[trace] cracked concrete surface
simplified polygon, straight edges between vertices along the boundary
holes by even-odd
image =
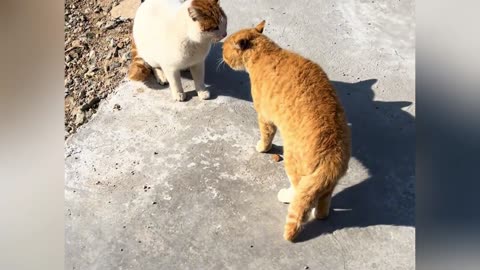
[[[254,147],[259,135],[249,91],[248,75],[215,65],[221,56],[221,43],[213,48],[207,61],[206,81],[213,94],[213,100],[201,101],[191,92],[187,103],[173,103],[168,89],[156,85],[153,79],[145,84],[125,81],[108,100],[103,101],[96,116],[66,142],[65,214],[66,218],[66,269],[307,269],[415,269],[414,182],[415,107],[414,78],[414,1],[386,2],[372,1],[221,1],[229,19],[229,33],[253,25],[266,18],[265,34],[287,49],[291,49],[319,63],[331,78],[347,112],[353,135],[353,153],[348,172],[337,187],[332,203],[332,214],[328,220],[308,223],[298,242],[293,244],[283,240],[282,233],[287,207],[276,200],[276,191],[289,185],[281,162],[275,163],[269,154],[258,154]],[[281,153],[281,138],[277,135],[272,153]],[[194,89],[188,74],[183,74],[187,92]]]

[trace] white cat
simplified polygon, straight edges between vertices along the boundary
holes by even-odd
[[[184,101],[186,97],[181,84],[180,70],[190,69],[198,96],[202,99],[207,99],[211,96],[204,84],[205,66],[205,60],[209,52],[212,43],[217,42],[226,37],[227,17],[219,5],[218,0],[188,0],[182,3],[178,0],[145,0],[138,9],[133,23],[132,64],[129,71],[129,77],[134,80],[145,80],[151,68],[158,82],[163,85],[169,83],[174,100]]]

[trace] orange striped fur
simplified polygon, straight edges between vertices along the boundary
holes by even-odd
[[[246,70],[250,77],[253,102],[258,115],[258,122],[261,136],[256,148],[258,152],[267,152],[271,148],[273,138],[277,129],[281,132],[284,146],[284,165],[291,184],[291,189],[282,189],[278,194],[279,201],[290,202],[284,230],[284,238],[292,242],[301,230],[302,223],[306,221],[312,208],[316,207],[315,218],[322,219],[328,217],[332,193],[338,181],[346,172],[350,155],[350,134],[344,111],[327,76],[319,65],[295,53],[283,49],[263,34],[264,20],[257,27],[236,32],[226,39],[223,46],[223,60],[235,70]]]
[[[131,48],[131,57],[132,61],[129,68],[128,75],[129,79],[137,81],[145,81],[151,73],[151,69],[145,61],[139,56],[138,55],[137,49],[134,41],[132,37]]]
[[[200,25],[201,31],[210,31],[214,29],[219,26],[221,18],[226,18],[226,15],[223,10],[219,5],[217,0],[193,0],[191,6],[188,10],[190,16],[194,21],[198,21]]]

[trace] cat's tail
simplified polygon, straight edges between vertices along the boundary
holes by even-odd
[[[147,63],[138,55],[137,49],[134,41],[132,37],[132,42],[131,57],[132,61],[129,68],[128,75],[129,79],[136,81],[144,81],[147,79],[151,72],[151,70]]]
[[[343,176],[346,170],[346,166],[343,164],[325,164],[321,166],[310,175],[303,176],[295,189],[295,194],[288,208],[288,213],[284,230],[284,238],[289,241],[293,241],[302,228],[302,224],[308,220],[311,210],[320,199],[326,198],[327,202],[326,207],[328,209],[321,209],[326,213],[322,213],[323,216],[317,218],[324,218],[328,216],[328,212],[330,205],[330,196],[339,179]]]

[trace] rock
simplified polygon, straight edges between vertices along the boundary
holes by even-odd
[[[99,68],[97,66],[93,65],[91,65],[88,70],[90,72],[94,72],[98,70]]]
[[[71,52],[69,55],[74,59],[75,59],[79,58],[79,54],[76,52]]]
[[[122,61],[125,62],[131,59],[131,52],[129,51],[125,53],[124,53],[121,58]]]
[[[119,56],[119,52],[118,54],[119,50],[116,46],[114,50],[113,56],[118,57]]]
[[[95,51],[93,50],[91,50],[88,55],[88,58],[91,60],[95,58]]]
[[[282,158],[281,156],[277,154],[273,154],[272,157],[272,158],[275,162],[279,162],[283,159]]]
[[[98,103],[100,102],[100,98],[98,97],[93,97],[88,103],[84,104],[81,108],[82,111],[84,111],[88,110],[94,106]]]
[[[72,47],[81,47],[81,41],[79,40],[74,40],[72,43]]]
[[[133,19],[137,10],[141,3],[139,0],[124,0],[118,5],[113,7],[110,12],[110,16],[113,18],[117,18],[120,17]]]
[[[119,104],[115,104],[113,108],[115,110],[121,110],[122,109],[120,105]]]
[[[118,68],[122,65],[121,64],[117,62],[113,62],[110,66],[110,70],[113,70]]]
[[[89,110],[85,112],[86,118],[86,119],[90,119],[95,112],[93,109],[91,110]]]
[[[95,36],[95,33],[91,32],[87,32],[89,33],[86,33],[86,37],[89,39],[91,39],[95,38],[96,34]]]
[[[85,120],[85,114],[82,110],[78,110],[76,114],[75,115],[75,123],[77,126],[83,124]]]

